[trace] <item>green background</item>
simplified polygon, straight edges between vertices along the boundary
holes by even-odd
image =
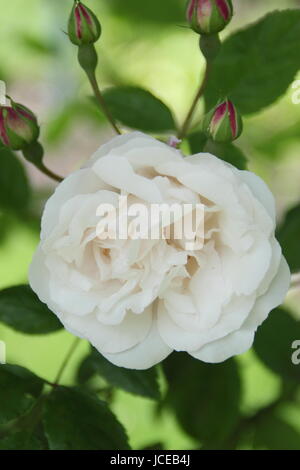
[[[65,175],[79,166],[106,140],[112,135],[103,118],[93,106],[88,85],[76,62],[76,48],[70,44],[64,32],[73,0],[14,0],[6,2],[2,18],[0,36],[0,79],[7,81],[8,93],[38,114],[45,148],[47,165],[56,172]],[[203,65],[195,35],[186,28],[184,17],[184,1],[166,0],[142,2],[138,0],[87,0],[86,4],[97,12],[103,28],[103,34],[97,46],[99,57],[98,76],[102,87],[121,84],[145,87],[166,103],[175,115],[176,121],[181,122],[195,92]],[[270,107],[245,119],[245,130],[237,145],[242,148],[248,159],[250,169],[256,172],[269,184],[276,198],[279,222],[287,209],[300,200],[300,106],[292,103],[293,90],[290,86],[286,94]],[[26,172],[31,183],[32,195],[26,215],[6,208],[0,210],[0,288],[27,282],[27,270],[39,238],[39,218],[44,202],[56,186],[27,163]],[[157,402],[117,390],[112,407],[121,422],[127,429],[132,447],[136,450],[161,441],[166,449],[199,448],[199,443],[181,428],[170,408],[161,410]],[[0,339],[7,344],[7,362],[20,364],[46,379],[53,380],[64,356],[74,338],[64,330],[45,336],[32,336],[18,333],[0,324]],[[264,365],[252,350],[251,351],[237,358],[242,376],[242,393],[241,412],[250,415],[272,403],[279,396],[281,385],[280,377]],[[300,404],[295,400],[280,408],[280,417],[289,427],[288,442],[284,444],[285,427],[271,422],[264,422],[263,436],[273,435],[272,439],[265,439],[257,447],[268,448],[292,445],[293,432],[300,435]],[[236,14],[224,37],[233,31],[277,8],[298,7],[300,2],[291,0],[242,0],[236,2]],[[88,352],[88,344],[82,341],[63,378],[63,384],[72,384],[79,361]],[[288,295],[287,304],[295,317],[300,318],[300,293],[296,291]],[[251,439],[246,436],[240,447],[251,448]],[[161,389],[166,390],[165,380],[161,374]],[[188,384],[184,400],[189,400]],[[276,76],[268,78],[276,81]]]

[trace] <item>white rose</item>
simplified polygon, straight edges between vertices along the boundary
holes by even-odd
[[[83,168],[67,177],[58,187],[46,205],[42,220],[41,241],[30,268],[30,286],[59,318],[67,330],[91,342],[102,355],[116,365],[136,369],[146,369],[163,360],[174,350],[188,352],[191,356],[206,362],[217,363],[251,348],[257,327],[265,320],[272,309],[282,303],[290,284],[290,272],[274,234],[275,226],[275,206],[273,196],[260,178],[247,171],[240,171],[212,155],[204,153],[185,158],[176,150],[148,136],[136,132],[115,138],[101,147]],[[99,240],[96,234],[96,226],[99,220],[95,213],[100,203],[114,203],[121,192],[145,204],[178,201],[186,203],[202,202],[205,206],[205,243],[202,249],[191,252],[172,240]]]

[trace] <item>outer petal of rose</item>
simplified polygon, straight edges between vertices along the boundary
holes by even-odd
[[[51,285],[53,289],[53,282],[51,279],[51,274],[47,266],[45,253],[43,251],[40,244],[33,257],[29,270],[29,282],[31,287],[37,294],[40,300],[48,306],[50,310],[54,312],[63,323],[66,315],[63,307],[56,302],[54,302],[51,293]],[[59,288],[62,292],[61,295],[66,297],[66,302],[67,302],[69,294],[73,300],[73,304],[76,304],[76,300],[74,300],[74,296],[80,296],[81,293],[73,289],[73,297],[72,294],[72,290],[68,284],[68,296],[61,285]],[[78,314],[86,314],[93,307],[83,302],[83,304],[86,310],[81,311],[80,308]],[[77,299],[78,302],[81,299]],[[53,292],[57,293],[56,290]]]
[[[81,317],[73,315],[68,315],[63,318],[64,326],[73,333],[88,340],[95,348],[104,353],[120,353],[133,347],[144,340],[148,334],[152,324],[152,311],[150,306],[139,316],[128,311],[121,324],[111,326],[100,323],[93,314],[86,317]]]
[[[158,307],[158,330],[160,335],[165,343],[171,348],[177,351],[185,351],[188,349],[196,349],[199,345],[199,333],[197,330],[189,329],[183,329],[176,324],[170,316],[166,307],[161,300]]]
[[[60,210],[63,204],[71,198],[80,194],[89,194],[102,189],[111,189],[108,185],[104,184],[96,174],[91,169],[81,169],[71,174],[62,181],[57,187],[53,195],[49,199],[46,204],[42,218],[41,227],[42,225],[41,236],[42,239],[48,236],[49,234],[56,225],[58,221]]]
[[[190,281],[189,288],[197,310],[199,318],[199,327],[205,329],[212,328],[217,322],[222,312],[222,308],[228,301],[232,293],[225,289],[225,283],[223,278],[222,265],[222,261],[217,252],[212,244],[207,244],[205,252],[206,250],[203,266],[199,268],[192,277]]]
[[[268,270],[264,279],[260,285],[258,290],[257,291],[257,297],[259,297],[267,292],[273,280],[277,274],[279,269],[279,266],[281,262],[282,255],[282,251],[281,247],[275,237],[272,237],[270,241],[271,246],[272,250],[272,257],[269,269]]]
[[[88,161],[85,165],[85,167],[91,167],[101,158],[107,155],[122,156],[128,159],[133,164],[134,168],[147,165],[152,166],[159,161],[156,159],[158,158],[160,162],[163,158],[171,159],[170,158],[182,159],[180,152],[155,139],[148,135],[138,132],[133,132],[119,136],[116,136],[107,143],[101,146]],[[156,156],[153,161],[150,160],[150,155],[144,156],[143,152],[148,150],[149,146],[153,151]]]
[[[250,330],[242,329],[230,334],[227,336],[217,341],[208,344],[202,348],[197,351],[189,352],[189,354],[197,359],[201,360],[208,363],[219,363],[224,361],[236,355],[241,354],[245,352],[250,349],[253,343],[255,332]]]
[[[275,200],[273,195],[263,180],[259,177],[253,173],[248,171],[239,171],[239,175],[248,186],[250,189],[254,197],[263,205],[274,222],[275,222],[276,216]]]
[[[147,335],[151,327],[152,321],[152,313],[151,308],[145,310],[142,315],[128,314],[120,325],[111,326],[107,326],[100,323],[93,314],[83,317],[69,314],[65,312],[52,300],[49,288],[50,282],[50,276],[45,264],[45,255],[39,247],[35,254],[29,272],[29,279],[32,289],[37,292],[41,301],[47,304],[50,309],[57,315],[64,325],[66,329],[75,335],[88,340],[98,349],[104,350],[108,352],[119,352],[129,348],[142,341]]]
[[[256,329],[258,325],[262,323],[273,309],[282,303],[289,287],[290,281],[290,272],[287,264],[284,258],[282,258],[281,264],[277,275],[273,281],[268,292],[263,296],[259,298],[253,310],[250,314],[248,318],[244,323],[241,329],[223,338],[208,344],[197,351],[188,351],[192,356],[203,361],[214,363],[221,362],[235,355],[241,354],[246,351],[252,346]]]
[[[37,295],[40,300],[48,306],[50,310],[54,312],[58,317],[61,321],[62,314],[57,304],[51,300],[49,287],[50,281],[50,274],[46,266],[45,260],[45,256],[40,244],[36,250],[33,257],[29,270],[29,283],[32,289]]]
[[[147,369],[157,364],[163,360],[173,351],[172,348],[168,347],[162,339],[157,329],[156,320],[154,319],[151,330],[150,330],[148,335],[143,342],[128,350],[118,354],[107,354],[100,351],[103,356],[115,365],[132,369],[142,370]]]
[[[278,272],[274,278],[267,292],[263,295],[258,298],[255,305],[248,318],[244,323],[243,327],[248,328],[257,328],[267,318],[269,313],[283,302],[289,288],[291,280],[291,276],[289,267],[284,257],[282,257]]]
[[[167,305],[160,301],[158,312],[158,325],[159,331],[163,339],[169,346],[178,351],[196,351],[205,345],[220,339],[237,330],[239,330],[252,309],[254,304],[254,296],[242,297],[232,299],[225,308],[219,321],[214,328],[206,330],[199,330],[197,323],[197,318],[193,315],[176,313],[173,309],[169,310]]]
[[[230,287],[237,295],[250,295],[256,290],[264,279],[270,267],[272,258],[272,253],[270,241],[262,237],[245,253],[238,255],[225,246],[220,249],[220,256],[222,261],[224,277],[227,279]]]

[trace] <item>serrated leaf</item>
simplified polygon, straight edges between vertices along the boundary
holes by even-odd
[[[94,395],[84,390],[77,388],[58,387],[50,394],[45,406],[43,420],[45,432],[48,440],[50,449],[53,450],[122,450],[129,448],[127,437],[123,427],[118,421],[115,416],[109,409],[106,404],[100,400]]]
[[[0,424],[1,426],[14,419],[18,418],[30,409],[41,392],[44,384],[42,379],[23,367],[8,364],[0,366]]]
[[[265,365],[285,379],[300,382],[300,366],[292,363],[292,355],[294,351],[291,346],[295,340],[300,340],[300,322],[293,319],[287,311],[281,308],[273,310],[268,318],[257,331],[254,344],[254,349],[256,353]]]
[[[120,388],[134,394],[156,399],[160,399],[160,394],[156,367],[146,370],[131,370],[116,366],[107,360],[97,351],[93,349],[91,354],[84,360],[80,367],[78,377],[80,382],[82,383],[89,379],[92,375],[96,373],[103,377],[110,385]]]
[[[0,322],[4,323],[14,329],[21,332],[29,334],[44,334],[53,332],[62,328],[64,328],[52,311],[51,312],[45,304],[41,302],[37,296],[28,285],[21,285],[17,286],[11,287],[0,291]]]
[[[297,206],[288,211],[286,215],[284,220],[278,229],[277,234],[277,238],[282,248],[285,257],[287,261],[292,272],[296,272],[300,270],[300,251],[299,247],[300,225],[300,205]]]
[[[28,204],[30,195],[30,190],[28,180],[25,171],[21,162],[20,162],[12,151],[0,145],[0,208],[5,209],[9,209],[20,212],[25,210]]]
[[[174,353],[162,363],[169,384],[169,388],[166,400],[167,404],[174,410],[178,421],[186,432],[204,444],[212,442],[222,443],[233,431],[239,416],[239,408],[241,393],[240,379],[237,365],[235,361],[231,359],[221,364],[207,364],[197,360],[184,353]]]
[[[254,113],[270,105],[285,93],[300,68],[299,44],[300,40],[300,10],[285,10],[273,12],[267,15],[254,24],[230,36],[224,43],[221,51],[215,62],[205,93],[207,109],[211,109],[219,99],[228,96],[240,110],[242,114]]]
[[[0,439],[0,450],[46,450],[47,448],[42,440],[35,434],[27,433],[26,430],[27,429],[11,434],[10,435]]]
[[[134,129],[150,132],[163,132],[175,129],[175,124],[174,119],[170,110],[163,102],[148,91],[141,88],[128,86],[122,86],[108,89],[104,93],[104,98],[114,117],[116,119],[124,125]]]

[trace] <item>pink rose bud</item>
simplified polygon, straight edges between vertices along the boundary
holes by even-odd
[[[224,29],[231,20],[233,15],[233,8],[231,0],[189,0],[187,10],[187,19],[192,29],[199,34],[209,35],[218,33]]]
[[[0,139],[4,145],[14,150],[22,150],[30,144],[36,141],[39,135],[39,128],[36,117],[29,109],[22,105],[12,102],[11,106],[0,106]]]
[[[241,135],[243,127],[242,119],[236,108],[231,101],[226,100],[219,104],[210,112],[207,115],[204,119],[203,125],[203,129],[207,134],[210,138],[216,142],[223,143],[227,143],[231,142],[235,140]]]
[[[96,42],[99,38],[101,34],[101,26],[99,21],[96,16],[89,8],[84,5],[79,1],[75,0],[75,2],[69,19],[68,30],[69,37],[72,43],[79,46],[83,45],[92,44]]]

